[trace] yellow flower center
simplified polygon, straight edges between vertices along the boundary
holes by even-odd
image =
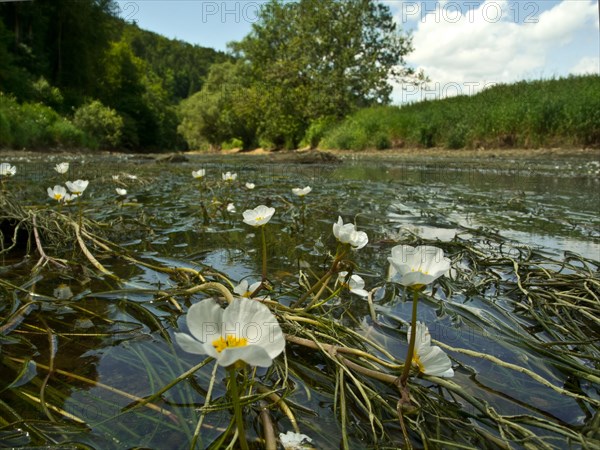
[[[226,335],[225,340],[222,336],[212,342],[213,347],[214,346],[219,354],[227,348],[231,348],[247,346],[247,339],[243,337],[238,338],[234,335]]]
[[[419,356],[415,352],[412,359],[413,364],[416,365],[421,373],[425,373],[425,368],[421,361],[420,360]]]
[[[261,221],[265,218],[261,216],[257,216],[255,219],[256,223],[257,222]]]
[[[55,193],[54,196],[55,200],[60,201],[62,199],[62,195],[58,193]]]

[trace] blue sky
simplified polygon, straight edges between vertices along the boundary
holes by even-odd
[[[412,67],[424,70],[432,81],[422,90],[395,85],[393,99],[397,103],[476,92],[490,85],[521,80],[565,76],[571,73],[600,73],[600,38],[598,0],[548,0],[424,1],[396,0],[382,2],[390,6],[398,25],[413,34],[414,51],[405,59]],[[133,0],[119,2],[122,17],[130,21],[135,20],[140,27],[173,38],[225,51],[227,42],[243,39],[257,19],[263,0]]]

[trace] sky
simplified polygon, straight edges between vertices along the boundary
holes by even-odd
[[[477,92],[494,84],[588,73],[600,73],[600,36],[598,0],[485,0],[437,1],[381,0],[390,8],[399,27],[412,34],[414,51],[405,58],[408,65],[418,70],[422,69],[431,81],[423,88],[394,84],[392,99],[396,104]],[[228,42],[241,40],[250,30],[257,19],[264,0],[118,0],[124,20],[134,21],[142,28],[191,43],[226,51]]]

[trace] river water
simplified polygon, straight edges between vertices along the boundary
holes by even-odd
[[[460,435],[473,425],[518,449],[528,439],[501,430],[502,417],[538,417],[537,427],[524,420],[520,424],[554,448],[580,445],[561,432],[539,426],[542,420],[580,434],[594,421],[594,404],[558,391],[564,387],[583,397],[599,401],[598,343],[553,356],[551,344],[558,339],[574,340],[557,320],[555,330],[521,310],[513,263],[532,263],[528,278],[543,270],[559,274],[547,284],[587,268],[597,291],[600,252],[600,164],[594,156],[525,158],[346,158],[342,164],[315,165],[273,161],[266,157],[191,155],[188,162],[173,164],[124,155],[72,156],[26,156],[8,159],[19,170],[4,186],[21,204],[39,213],[58,208],[44,190],[65,181],[51,168],[60,161],[72,163],[65,179],[88,179],[90,183],[81,200],[60,210],[76,221],[79,213],[99,225],[95,233],[123,250],[121,255],[87,243],[101,265],[120,279],[103,276],[82,255],[76,241],[48,247],[48,254],[71,261],[68,271],[48,264],[33,271],[36,258],[22,264],[22,250],[2,255],[0,305],[3,378],[0,393],[0,447],[79,443],[94,448],[189,448],[211,377],[212,363],[162,395],[157,402],[175,417],[144,409],[124,410],[137,397],[149,396],[199,362],[198,356],[183,353],[172,340],[173,332],[185,329],[185,317],[159,293],[187,285],[188,281],[150,267],[187,267],[228,278],[234,284],[261,279],[260,233],[242,222],[242,211],[265,203],[277,210],[266,229],[270,297],[287,306],[299,297],[299,271],[317,276],[325,272],[336,247],[331,225],[341,217],[369,235],[368,246],[351,254],[355,272],[364,278],[367,290],[380,288],[374,296],[374,318],[365,300],[346,292],[331,300],[319,313],[332,317],[380,344],[401,361],[406,352],[406,327],[413,304],[402,288],[386,281],[389,250],[399,244],[440,246],[453,261],[451,276],[425,292],[419,306],[419,319],[427,323],[434,339],[445,345],[455,367],[454,383],[502,416],[495,422],[424,378],[414,382],[450,404],[457,423],[430,430],[430,447],[452,441],[468,447],[498,448]],[[282,393],[295,409],[302,432],[313,437],[315,448],[339,448],[342,441],[352,448],[392,448],[403,441],[398,425],[391,425],[378,445],[369,436],[370,427],[364,411],[352,410],[346,441],[336,411],[335,379],[328,361],[289,346],[286,354],[294,388]],[[198,448],[213,447],[232,417],[226,408],[207,413]],[[225,396],[224,376],[219,370],[212,394],[215,400]],[[178,297],[183,310],[206,294]],[[252,408],[246,423],[254,437],[259,431]],[[67,285],[73,296],[61,301],[54,289]],[[303,198],[292,195],[292,188],[310,186],[313,190]],[[274,412],[279,432],[291,429],[285,418]],[[591,307],[591,328],[597,327],[599,304]],[[194,180],[191,171],[205,168],[203,181]],[[237,173],[234,183],[223,182],[222,173]],[[421,446],[422,437],[410,435],[414,445]],[[127,196],[118,196],[116,187],[127,189]],[[272,380],[273,372],[257,374]],[[44,411],[44,400],[53,407]],[[26,313],[17,313],[31,303]]]

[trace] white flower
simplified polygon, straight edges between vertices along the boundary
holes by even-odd
[[[256,184],[252,183],[249,182],[245,184],[246,188],[250,190],[254,189]]]
[[[8,163],[4,163],[0,164],[0,176],[14,176],[16,173],[16,166],[12,166]]]
[[[368,297],[368,292],[364,288],[365,284],[364,280],[358,275],[353,274],[346,283],[346,278],[349,272],[343,271],[338,274],[338,282],[349,289],[350,292],[363,297]]]
[[[136,175],[130,174],[126,174],[126,177],[131,180],[137,180],[138,177]]]
[[[414,247],[407,245],[399,245],[392,248],[391,252],[392,256],[387,258],[390,263],[389,274],[389,279],[404,286],[422,286],[432,282],[449,271],[450,267],[450,260],[444,256],[443,250],[432,246],[422,246]]]
[[[66,184],[67,187],[73,194],[80,195],[84,192],[87,187],[90,181],[86,180],[77,180],[73,182],[67,181]]]
[[[417,322],[416,328],[415,343],[413,359],[413,365],[417,366],[420,372],[429,375],[441,377],[452,377],[454,372],[451,366],[451,361],[444,351],[438,346],[431,346],[431,337],[427,326],[420,322]],[[407,338],[410,345],[411,328],[409,326]]]
[[[235,181],[237,178],[237,173],[225,172],[227,173],[222,173],[222,180],[225,181]]]
[[[116,193],[121,196],[123,196],[127,195],[127,190],[122,188],[115,188]]]
[[[257,227],[266,224],[272,217],[275,211],[275,209],[264,205],[260,205],[252,210],[247,210],[243,212],[243,220],[246,224],[251,225]]]
[[[306,195],[312,191],[312,188],[309,186],[307,186],[303,188],[293,188],[292,190],[293,194],[294,194],[301,197]]]
[[[119,175],[112,175],[112,179],[115,181],[118,181],[119,179]]]
[[[236,212],[236,209],[234,203],[229,203],[226,208],[228,212],[232,213]]]
[[[69,163],[67,162],[63,162],[56,165],[55,164],[54,170],[60,174],[65,174],[69,169]]]
[[[313,440],[311,438],[303,434],[288,431],[287,433],[280,433],[279,436],[281,443],[285,450],[299,450],[313,448],[310,444]]]
[[[200,169],[196,171],[192,171],[192,176],[197,179],[203,178],[204,177],[206,172],[205,169]]]
[[[66,193],[63,200],[66,203],[68,203],[74,200],[80,196],[82,194],[72,194]]]
[[[59,202],[65,200],[65,196],[67,195],[66,188],[60,185],[57,185],[53,187],[55,188],[47,188],[47,192],[49,197]]]
[[[333,233],[336,238],[342,243],[346,243],[351,245],[355,249],[359,249],[364,247],[368,242],[368,237],[366,233],[361,231],[356,231],[355,225],[350,223],[344,225],[342,218],[338,216],[338,222],[333,225]]]
[[[256,282],[251,285],[250,286],[247,280],[242,280],[238,285],[234,287],[233,292],[238,295],[242,297],[249,298],[252,293],[260,286],[261,282]]]
[[[186,319],[191,336],[185,333],[175,333],[176,340],[183,350],[190,353],[214,357],[219,365],[227,367],[241,360],[252,366],[269,367],[273,361],[285,348],[285,339],[278,322],[267,306],[255,300],[240,298],[236,298],[224,309],[220,307],[216,300],[211,298],[202,301],[191,306],[188,311]]]

